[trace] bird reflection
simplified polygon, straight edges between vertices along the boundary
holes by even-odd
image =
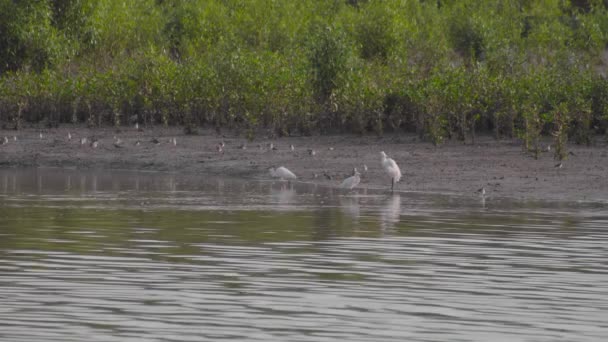
[[[388,198],[386,202],[382,208],[381,215],[381,226],[382,230],[390,229],[394,227],[396,223],[398,223],[400,218],[401,206],[401,199],[400,194],[395,193]]]
[[[360,217],[360,213],[359,196],[338,196],[339,200],[340,206],[341,211],[355,220],[356,220]]]
[[[296,193],[294,189],[292,184],[282,183],[278,189],[271,187],[270,192],[271,197],[275,203],[279,204],[279,207],[287,205],[293,203]]]

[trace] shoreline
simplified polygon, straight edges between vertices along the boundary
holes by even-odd
[[[295,173],[300,181],[336,187],[356,166],[363,175],[359,187],[382,191],[384,187],[390,192],[390,182],[380,165],[380,151],[384,151],[397,162],[403,173],[402,181],[396,186],[396,191],[475,196],[478,189],[484,186],[488,197],[541,200],[576,201],[606,201],[608,197],[608,143],[599,136],[591,147],[568,144],[568,150],[572,152],[561,168],[556,168],[552,153],[544,152],[536,160],[522,151],[520,143],[515,139],[498,141],[488,136],[479,136],[475,145],[450,140],[438,148],[427,142],[419,142],[414,134],[386,134],[382,138],[374,135],[360,136],[348,134],[304,137],[260,138],[251,141],[228,132],[222,136],[211,130],[200,130],[200,135],[184,135],[182,127],[147,127],[144,131],[128,128],[103,127],[90,129],[82,126],[65,125],[59,128],[48,129],[28,128],[17,131],[0,129],[0,138],[7,137],[9,142],[0,146],[0,168],[43,167],[82,169],[107,169],[173,172],[246,179],[270,179],[268,167],[285,166]],[[82,137],[98,139],[98,148],[79,144]],[[225,144],[222,154],[217,151],[217,146],[222,140]],[[122,140],[118,147],[114,147],[114,136]],[[315,149],[314,157],[309,154],[308,149]],[[368,165],[368,172],[363,172],[363,164]],[[176,137],[176,147],[169,141]],[[542,145],[551,144],[548,138]],[[271,142],[276,150],[268,148]],[[68,141],[68,131],[73,136]]]

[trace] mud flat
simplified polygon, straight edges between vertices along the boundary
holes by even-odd
[[[373,189],[386,189],[391,185],[380,165],[380,151],[384,151],[400,165],[404,176],[396,189],[406,192],[444,193],[474,196],[477,189],[485,187],[488,197],[522,198],[526,199],[604,201],[608,200],[608,147],[602,136],[591,147],[575,145],[567,146],[571,153],[561,168],[557,168],[552,152],[543,152],[537,160],[522,151],[521,144],[516,140],[497,141],[490,137],[479,137],[474,145],[451,141],[439,147],[420,141],[413,135],[358,136],[352,135],[269,138],[259,137],[252,141],[230,133],[220,135],[213,131],[201,131],[199,135],[185,135],[180,127],[154,127],[139,131],[133,128],[120,129],[67,126],[55,129],[28,128],[18,131],[0,130],[0,138],[6,136],[9,142],[0,146],[0,168],[29,167],[49,167],[94,169],[122,169],[179,172],[213,176],[222,176],[256,179],[269,178],[268,167],[284,165],[297,174],[300,181],[336,187],[356,166],[362,173],[361,187]],[[80,144],[81,137],[98,139],[98,148]],[[114,145],[114,136],[122,140],[119,148]],[[223,153],[218,152],[217,144],[224,141]],[[176,147],[169,141],[176,137]],[[309,149],[315,150],[315,156],[310,155]],[[363,172],[364,164],[368,166],[368,172]],[[69,131],[73,140],[66,139]],[[268,148],[271,142],[276,149]]]

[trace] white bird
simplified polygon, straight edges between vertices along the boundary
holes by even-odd
[[[401,178],[402,175],[399,167],[393,159],[387,157],[386,153],[383,150],[381,153],[380,151],[382,158],[382,166],[385,171],[391,178],[391,190],[395,189],[394,188],[395,183],[399,182]]]
[[[72,140],[72,136],[70,132],[69,131],[67,137],[68,141],[71,141]]]
[[[297,178],[295,174],[288,169],[282,166],[279,167],[275,169],[271,167],[269,170],[272,177],[281,179],[282,180],[294,180]]]
[[[351,190],[357,186],[360,182],[360,174],[355,167],[353,171],[353,176],[347,178],[340,184],[340,188],[343,188]]]
[[[5,136],[2,140],[2,145],[7,144],[8,144],[9,141],[7,137]]]
[[[173,146],[176,146],[177,145],[177,141],[175,137],[174,138],[173,136],[172,141]]]
[[[295,150],[295,148],[293,144],[290,145],[290,150],[293,151]]]

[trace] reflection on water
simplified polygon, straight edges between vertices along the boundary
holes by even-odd
[[[608,243],[608,212],[604,204],[520,202],[476,198],[359,191],[347,192],[300,183],[252,182],[168,174],[27,169],[0,171],[0,341],[97,341],[120,340],[161,341],[242,340],[283,341],[604,341],[608,335]]]

